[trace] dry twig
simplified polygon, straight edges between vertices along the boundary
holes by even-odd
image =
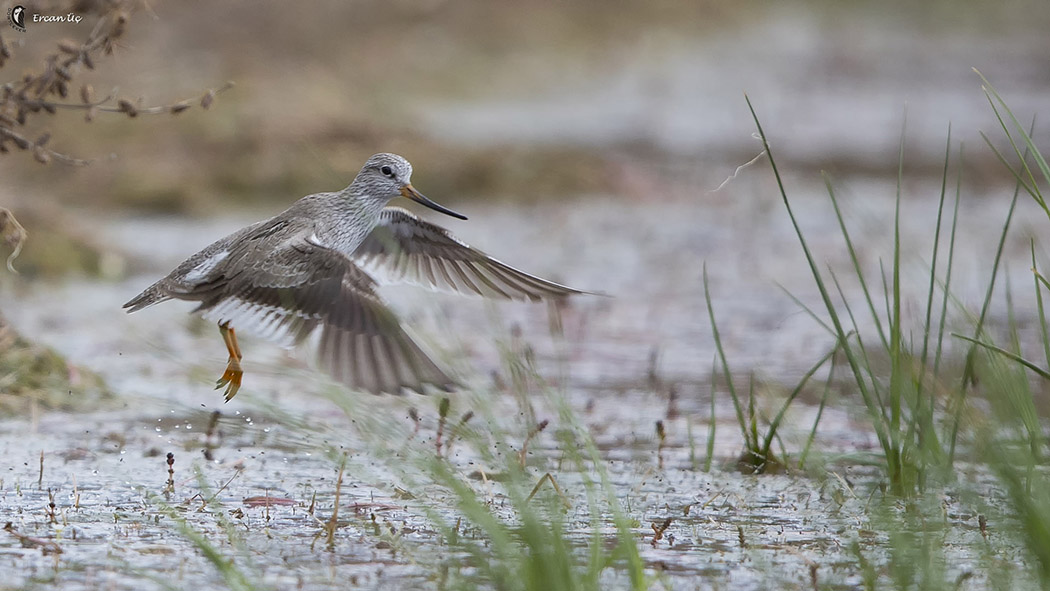
[[[13,524],[9,522],[2,528],[19,540],[23,547],[30,548],[36,547],[41,549],[42,553],[46,555],[51,554],[61,554],[63,549],[54,541],[29,536],[15,531]]]
[[[74,165],[86,165],[92,161],[69,156],[50,147],[51,132],[45,132],[33,139],[27,125],[34,117],[44,114],[53,115],[61,109],[84,110],[86,121],[91,122],[99,112],[121,113],[133,118],[141,114],[169,113],[176,115],[192,107],[193,98],[167,105],[143,107],[141,99],[133,101],[126,98],[116,98],[116,89],[100,100],[95,100],[92,85],[81,83],[78,93],[79,101],[71,100],[71,91],[77,78],[87,70],[94,70],[98,59],[111,55],[119,39],[125,34],[130,15],[136,3],[131,0],[117,0],[103,5],[109,7],[100,16],[98,21],[84,41],[80,43],[68,40],[58,41],[56,50],[43,58],[43,63],[39,70],[26,73],[19,78],[0,84],[0,154],[8,153],[13,148],[31,153],[38,163],[47,164],[55,160]],[[228,82],[222,86],[205,91],[197,101],[202,110],[210,107],[216,95],[232,87],[232,83]],[[14,58],[11,48],[0,33],[0,69]]]
[[[545,419],[537,424],[527,435],[522,445],[522,449],[519,452],[519,465],[523,468],[525,468],[528,449],[528,447],[531,441],[548,426],[549,420]]]
[[[12,212],[6,208],[0,207],[0,239],[12,248],[12,252],[7,258],[6,263],[8,270],[17,274],[17,272],[13,266],[13,260],[19,255],[27,237],[27,233],[23,226],[19,223]]]

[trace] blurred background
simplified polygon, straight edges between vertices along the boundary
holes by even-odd
[[[89,124],[80,109],[30,118],[25,137],[51,132],[48,148],[91,164],[37,163],[28,151],[0,155],[0,203],[12,210],[30,234],[13,275],[4,273],[1,308],[14,326],[97,368],[130,363],[114,356],[145,342],[161,344],[189,321],[177,305],[169,316],[124,317],[119,305],[198,248],[244,224],[274,214],[304,194],[343,188],[374,151],[397,151],[415,164],[414,184],[432,199],[469,214],[471,221],[435,220],[498,258],[541,275],[614,297],[578,300],[568,320],[574,376],[581,384],[634,382],[655,366],[683,383],[706,381],[713,352],[700,276],[706,260],[728,347],[741,362],[791,376],[826,350],[828,339],[776,286],[783,285],[805,302],[817,301],[765,159],[734,173],[762,150],[743,94],[750,96],[818,250],[825,226],[829,240],[839,239],[819,171],[827,171],[843,195],[864,265],[877,269],[887,250],[903,129],[906,263],[924,273],[950,126],[953,163],[964,145],[960,257],[973,259],[973,277],[963,267],[957,280],[961,298],[980,291],[1014,179],[977,135],[983,129],[999,144],[1001,135],[973,68],[987,75],[1023,119],[1050,108],[1050,9],[1044,0],[892,2],[558,1],[472,3],[433,0],[366,2],[153,2],[125,4],[126,31],[92,70],[78,69],[72,89],[89,82],[97,98],[111,94],[140,108],[189,100],[194,108],[173,116],[99,112]],[[110,2],[28,2],[29,12],[85,15],[81,24],[31,23],[24,34],[5,27],[1,35],[12,56],[0,71],[9,82],[40,68],[62,39],[82,43]],[[485,376],[494,363],[485,306],[453,298],[395,292],[390,297],[426,331],[446,322],[477,328],[482,339],[445,344]],[[546,333],[545,308],[501,308],[512,322]],[[196,107],[200,95],[234,81],[205,111]],[[1006,250],[1023,258],[1014,268],[1024,278],[1025,231]],[[824,255],[831,266],[846,262],[838,245]]]
[[[535,529],[500,495],[505,482],[494,469],[528,479],[526,506],[541,507],[542,472],[572,495],[602,464],[573,461],[592,441],[633,526],[590,520],[603,505],[575,503],[565,514],[551,493],[553,527],[589,556],[594,574],[629,556],[610,535],[637,536],[647,579],[666,588],[858,588],[886,570],[866,549],[907,538],[924,544],[894,553],[913,574],[949,572],[945,588],[1015,585],[998,573],[1039,564],[1048,573],[1047,518],[1022,501],[991,513],[962,499],[1025,499],[1046,487],[1036,481],[1043,431],[1008,439],[1026,450],[1020,472],[1002,488],[975,472],[961,447],[958,479],[980,485],[957,493],[930,487],[928,513],[891,498],[894,510],[915,518],[907,536],[878,525],[884,478],[864,475],[890,460],[941,465],[919,419],[903,427],[919,444],[879,453],[872,418],[898,422],[900,394],[894,410],[868,413],[844,368],[824,393],[811,383],[800,396],[788,394],[836,341],[817,321],[827,315],[745,102],[746,92],[759,117],[816,263],[835,273],[877,367],[885,360],[825,185],[834,189],[859,265],[880,297],[893,268],[895,197],[899,194],[903,339],[917,350],[932,277],[944,278],[948,221],[931,275],[940,194],[945,176],[948,218],[958,198],[944,366],[960,361],[954,331],[972,335],[1009,212],[1016,179],[979,135],[1013,158],[974,67],[993,83],[1024,125],[1037,115],[1035,141],[1050,154],[1042,121],[1050,114],[1050,2],[1046,0],[562,0],[455,2],[445,0],[224,1],[0,0],[0,15],[22,1],[28,14],[84,16],[80,23],[33,23],[24,32],[0,21],[0,261],[23,236],[17,275],[0,267],[0,505],[13,523],[1,534],[0,588],[456,588],[455,574],[483,567],[500,544],[490,544],[448,492],[470,482],[472,502],[499,513],[502,540]],[[228,357],[214,326],[173,301],[127,316],[120,306],[199,249],[307,194],[345,188],[371,153],[401,153],[415,165],[412,183],[429,198],[469,216],[469,222],[408,206],[509,265],[605,296],[575,296],[563,307],[489,302],[397,285],[381,292],[427,350],[469,387],[448,396],[374,397],[334,388],[306,354],[243,337],[245,384],[229,405],[212,389]],[[1048,235],[1047,215],[1023,193],[1002,249],[1002,266],[984,329],[1043,357],[1039,314],[1030,289],[1034,238]],[[760,456],[724,385],[705,290],[716,317],[733,381],[749,396],[752,440],[776,416]],[[828,473],[751,478],[756,456],[770,473],[799,448],[828,455]],[[957,394],[929,387],[931,414],[967,397],[965,378]],[[981,575],[928,566],[943,546]],[[1001,541],[1006,534],[1036,538],[1043,554],[1023,554]],[[972,413],[986,415],[989,400],[1016,401],[989,388]],[[413,453],[438,460],[420,479]],[[265,585],[231,577],[246,563]],[[330,544],[338,526],[339,547],[321,551],[321,518]],[[1037,261],[1048,261],[1045,240],[1034,241]],[[465,557],[459,539],[484,551]],[[1004,285],[1020,293],[1010,310]]]

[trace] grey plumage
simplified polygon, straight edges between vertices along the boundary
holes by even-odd
[[[388,282],[406,282],[441,290],[501,299],[538,301],[544,298],[562,297],[584,292],[537,277],[511,267],[460,241],[445,229],[422,220],[401,207],[387,207],[380,212],[377,225],[353,253],[353,257],[364,269],[377,274]]]
[[[408,335],[376,293],[376,283],[366,270],[383,273],[388,279],[490,297],[531,300],[564,296],[582,292],[518,271],[461,242],[444,229],[423,221],[401,208],[386,208],[387,201],[401,194],[452,216],[463,217],[426,199],[410,185],[411,165],[398,155],[377,154],[370,158],[350,186],[338,193],[322,193],[304,197],[277,216],[242,229],[206,247],[124,305],[130,313],[172,298],[200,303],[194,311],[225,326],[242,328],[289,346],[300,342],[316,330],[321,330],[318,356],[321,367],[342,383],[367,391],[396,393],[405,388],[422,391],[426,383],[446,390],[456,383],[432,361]],[[239,385],[239,376],[229,398]]]

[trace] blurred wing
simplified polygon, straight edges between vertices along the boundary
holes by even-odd
[[[397,319],[375,293],[373,280],[345,256],[318,244],[298,239],[277,244],[268,255],[252,265],[246,265],[207,284],[200,285],[200,310],[204,316],[265,337],[290,344],[301,340],[318,327],[322,330],[318,354],[321,367],[336,379],[353,388],[376,393],[398,393],[403,387],[421,392],[425,382],[447,390],[455,384],[418,346],[402,329]]]
[[[443,228],[421,220],[406,210],[394,207],[389,207],[382,210],[378,224],[353,254],[354,259],[366,269],[391,282],[407,282],[438,289],[493,298],[536,301],[546,298],[556,298],[584,292],[540,278],[511,267],[460,241]]]

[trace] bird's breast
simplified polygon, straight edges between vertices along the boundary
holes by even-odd
[[[364,220],[351,224],[345,224],[325,230],[320,228],[307,238],[313,244],[339,252],[345,256],[351,257],[375,226],[375,221]]]

